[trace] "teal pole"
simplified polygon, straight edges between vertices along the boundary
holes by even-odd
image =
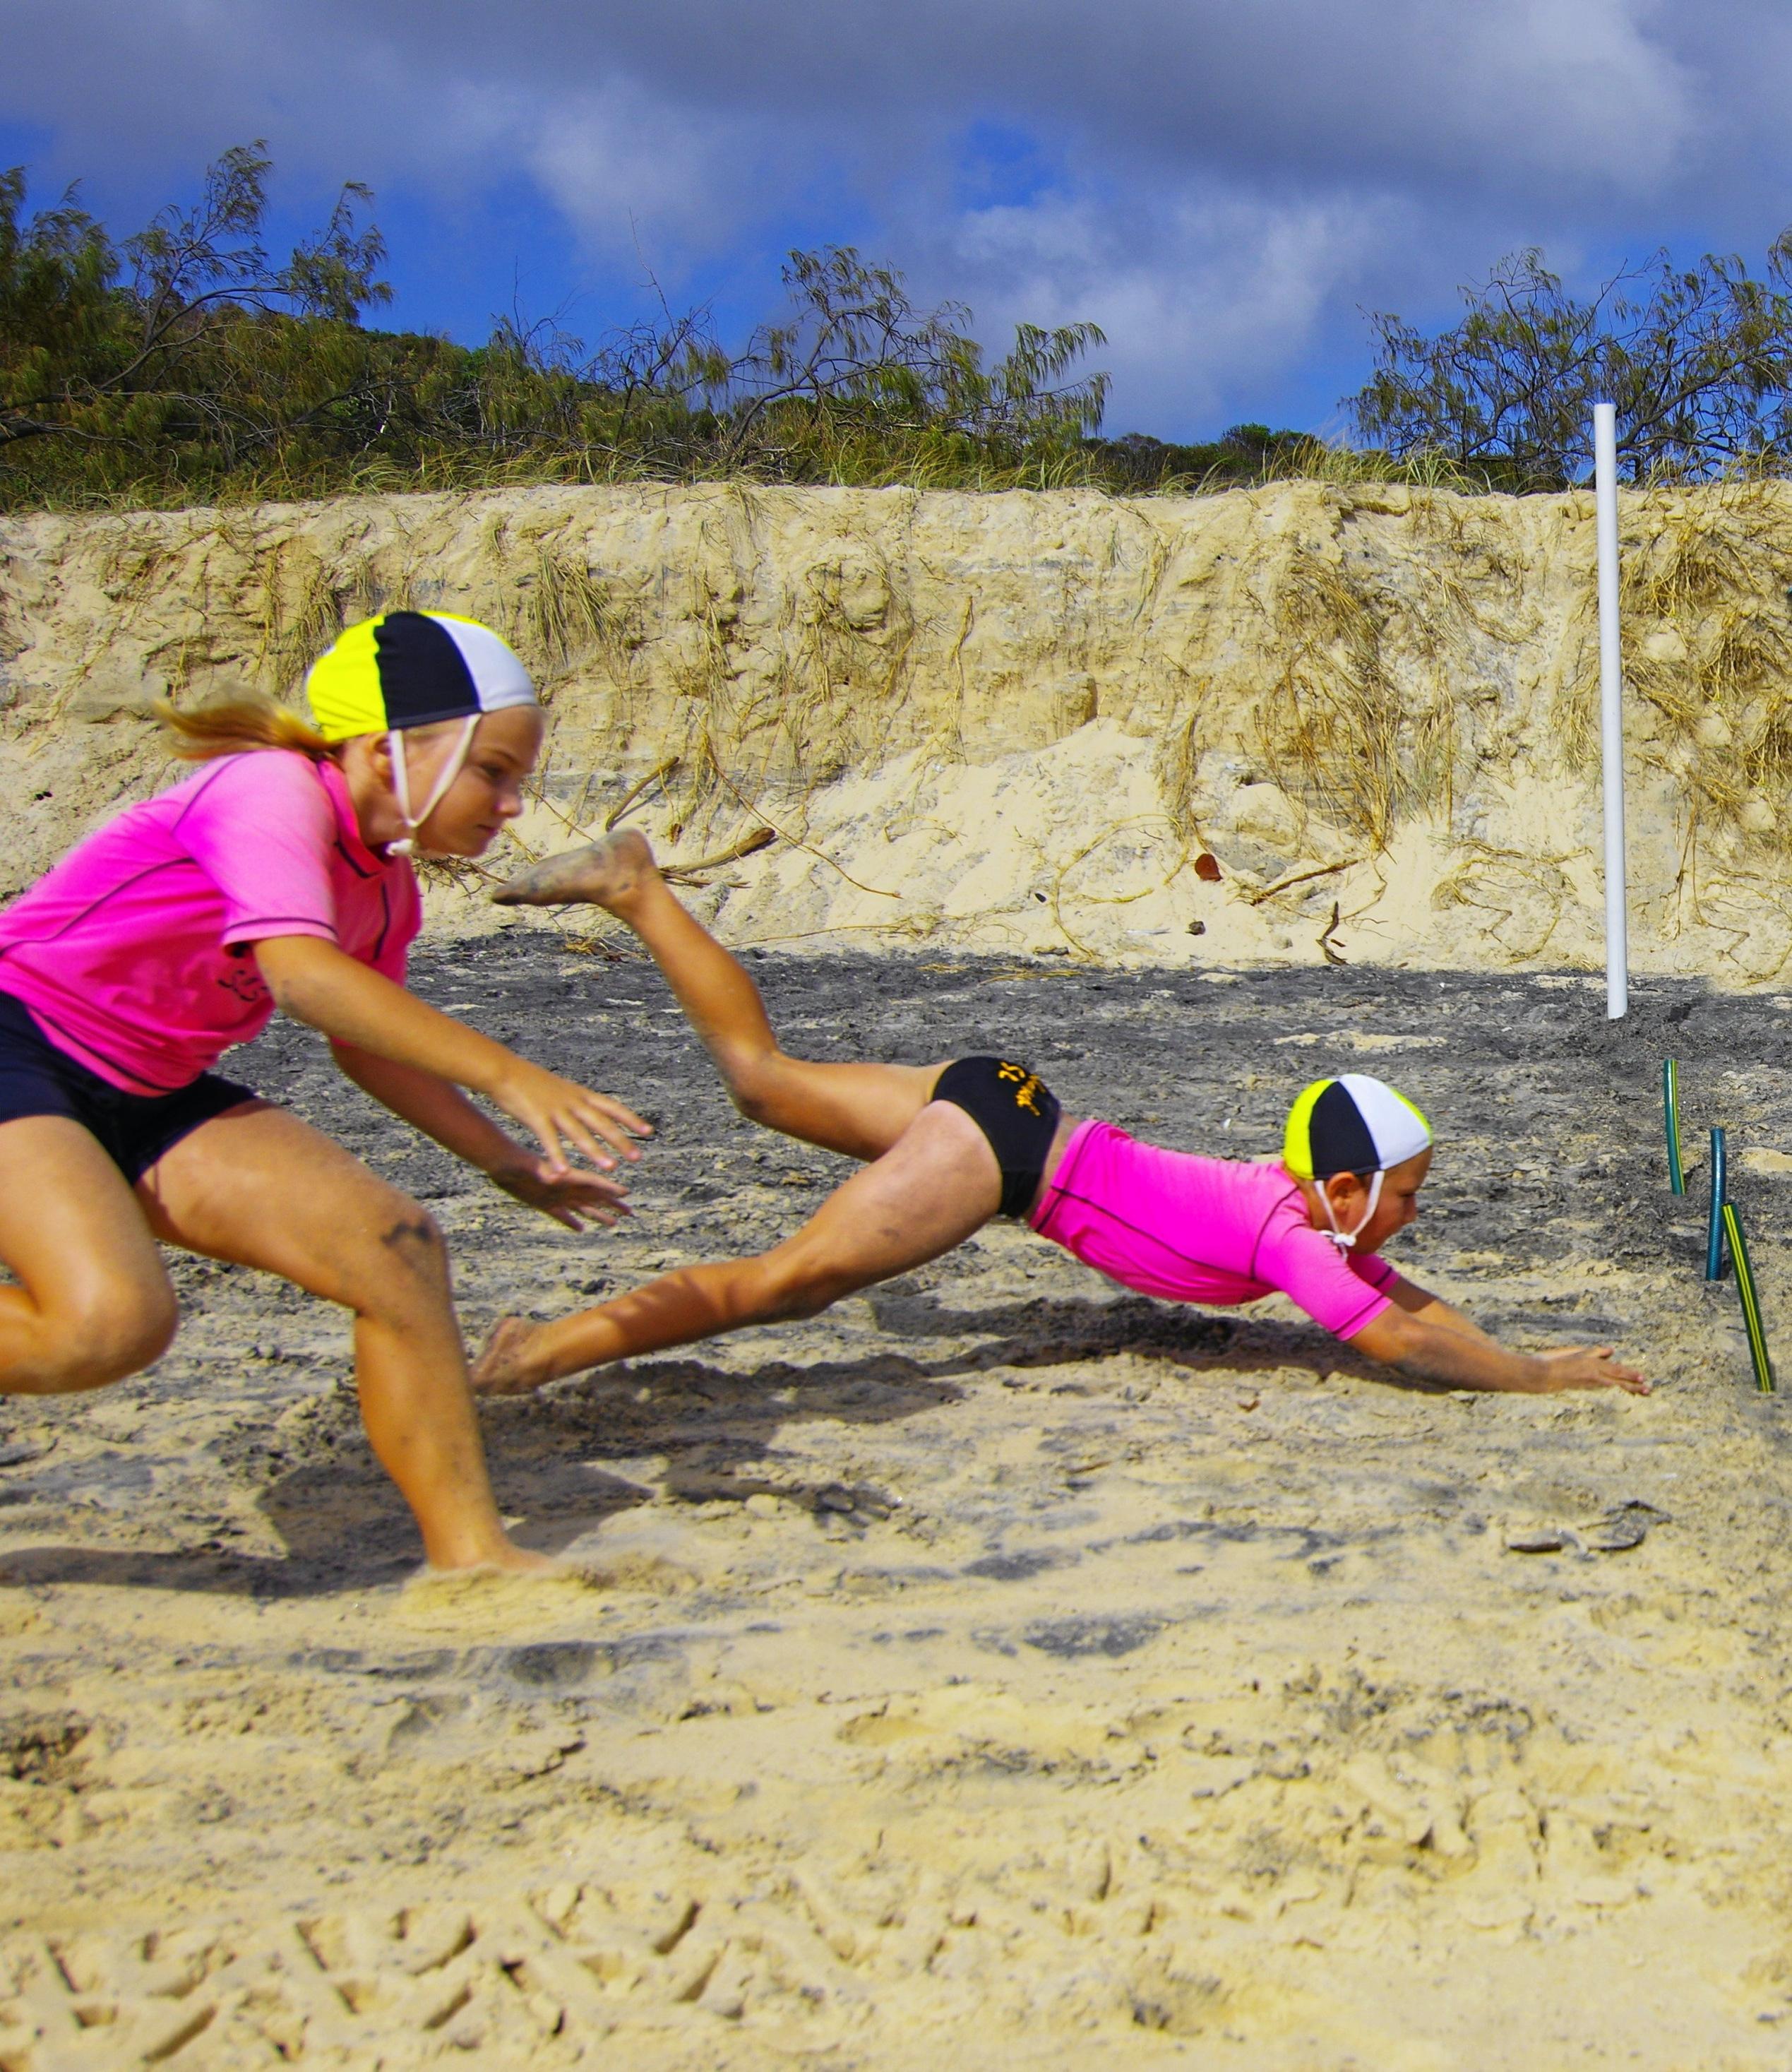
[[[1681,1152],[1678,1073],[1677,1062],[1671,1057],[1664,1062],[1663,1079],[1664,1116],[1668,1166],[1672,1194],[1683,1197],[1686,1190]]]
[[[1714,1126],[1711,1130],[1710,1183],[1711,1186],[1705,1280],[1708,1282],[1721,1279],[1724,1270],[1724,1231],[1722,1211],[1727,1196],[1727,1179],[1724,1129]]]

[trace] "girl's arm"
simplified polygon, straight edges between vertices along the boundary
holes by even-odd
[[[452,1083],[433,1074],[376,1055],[336,1040],[331,1045],[339,1068],[374,1099],[489,1178],[495,1186],[577,1231],[590,1222],[609,1225],[627,1212],[623,1185],[582,1169],[555,1178],[541,1156],[516,1141],[470,1102]]]
[[[1404,1311],[1443,1329],[1488,1345],[1498,1344],[1489,1334],[1462,1312],[1412,1281],[1398,1274],[1382,1291]]]
[[[1536,1355],[1510,1352],[1478,1330],[1466,1332],[1401,1303],[1397,1299],[1348,1341],[1354,1348],[1416,1378],[1446,1383],[1457,1387],[1498,1392],[1545,1393],[1577,1388],[1614,1387],[1634,1394],[1648,1394],[1650,1387],[1639,1372],[1617,1363],[1610,1346],[1559,1349]]]
[[[628,1134],[651,1134],[651,1126],[623,1104],[531,1063],[495,1042],[434,1009],[320,937],[266,938],[251,945],[258,967],[281,1010],[335,1039],[394,1063],[408,1066],[483,1095],[539,1138],[547,1154],[549,1172],[557,1178],[570,1171],[562,1141],[568,1140],[604,1170],[614,1166],[599,1138],[627,1160],[639,1157]]]

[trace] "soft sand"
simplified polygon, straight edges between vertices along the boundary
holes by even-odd
[[[1376,1382],[1283,1310],[1226,1322],[1132,1300],[1012,1227],[832,1315],[491,1407],[487,1429],[504,1503],[533,1544],[565,1549],[594,1578],[538,1587],[405,1581],[415,1540],[360,1441],[336,1318],[269,1281],[183,1264],[187,1332],[152,1378],[80,1401],[0,1406],[0,2067],[495,2065],[1287,2068],[1782,2067],[1791,2012],[1783,1410],[1751,1395],[1732,1289],[1702,1289],[1696,1201],[1675,1208],[1663,1182],[1654,1083],[1665,1046],[1685,1059],[1689,1145],[1725,1120],[1779,1344],[1792,1295],[1782,1263],[1792,1104],[1774,1006],[1651,980],[1616,1034],[1584,981],[1322,972],[1210,980],[1018,964],[759,963],[792,1046],[921,1057],[991,1043],[1025,1050],[1067,1099],[1167,1141],[1267,1149],[1292,1087],[1318,1069],[1369,1063],[1430,1108],[1444,1139],[1424,1219],[1397,1256],[1516,1338],[1622,1340],[1664,1384],[1653,1398],[1465,1399]],[[454,1238],[470,1330],[519,1301],[548,1314],[665,1264],[787,1229],[841,1168],[734,1119],[650,971],[547,956],[534,938],[431,954],[420,976],[431,997],[647,1105],[664,1122],[626,1234],[581,1244],[482,1192],[334,1084],[310,1038],[276,1032],[258,1068],[433,1201]]]

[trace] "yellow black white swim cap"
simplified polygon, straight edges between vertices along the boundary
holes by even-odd
[[[1289,1112],[1284,1136],[1284,1162],[1290,1174],[1304,1180],[1324,1179],[1339,1173],[1379,1174],[1417,1155],[1433,1142],[1428,1121],[1416,1106],[1387,1083],[1370,1075],[1350,1074],[1313,1082],[1300,1094]]]
[[[394,610],[351,626],[313,665],[305,681],[307,697],[319,730],[329,742],[396,731],[537,702],[534,687],[521,662],[499,635],[477,621],[445,614]]]
[[[479,623],[454,615],[398,610],[347,627],[308,672],[306,688],[318,730],[327,742],[384,734],[389,746],[394,792],[407,832],[384,846],[390,856],[413,853],[417,831],[442,800],[466,762],[479,719],[487,713],[538,703],[532,684],[520,660],[499,635]],[[428,796],[413,812],[404,730],[456,720],[463,722],[457,743],[441,763]]]

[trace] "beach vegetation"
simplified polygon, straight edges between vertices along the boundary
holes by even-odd
[[[791,253],[783,270],[787,308],[731,351],[699,310],[623,328],[589,344],[555,325],[501,318],[483,346],[373,327],[367,319],[391,299],[367,189],[346,187],[326,224],[282,259],[266,249],[269,157],[261,145],[235,147],[208,171],[195,206],[164,209],[144,231],[117,242],[72,191],[32,214],[23,169],[0,175],[0,506],[148,504],[551,482],[751,478],[771,482],[1047,487],[1104,482],[1106,376],[1081,364],[1104,339],[1094,324],[1019,325],[1006,354],[988,356],[961,305],[919,308],[899,273],[845,246]]]
[[[1675,265],[1665,252],[1613,276],[1587,298],[1572,294],[1535,249],[1506,257],[1483,283],[1464,290],[1461,321],[1432,336],[1385,312],[1371,318],[1377,358],[1371,380],[1349,401],[1357,429],[1368,446],[1398,461],[1428,456],[1498,490],[1558,490],[1584,480],[1591,471],[1591,408],[1597,400],[1616,405],[1620,470],[1636,482],[1695,481],[1765,465],[1781,472],[1792,454],[1792,230],[1776,240],[1758,276],[1737,255],[1707,254],[1689,267]]]
[[[1792,232],[1775,242],[1759,275],[1732,256],[1676,268],[1663,253],[1579,298],[1531,250],[1510,257],[1465,295],[1461,320],[1432,335],[1387,312],[1371,317],[1376,359],[1369,382],[1347,401],[1355,442],[1245,423],[1202,443],[1104,433],[1109,377],[1088,363],[1106,341],[1095,323],[1018,324],[1005,353],[988,353],[963,305],[918,306],[899,272],[842,245],[787,255],[783,309],[738,343],[725,343],[704,309],[659,314],[586,341],[554,323],[500,316],[482,345],[376,326],[391,294],[369,191],[347,185],[323,225],[282,257],[267,248],[269,158],[260,143],[232,147],[208,170],[191,206],[170,205],[135,234],[117,240],[71,190],[32,212],[24,169],[0,173],[0,508],[158,506],[558,483],[705,480],[970,490],[1091,488],[1118,495],[1190,495],[1293,480],[1479,491],[1556,490],[1585,479],[1592,401],[1617,404],[1621,463],[1639,482],[1784,471],[1792,438]]]

